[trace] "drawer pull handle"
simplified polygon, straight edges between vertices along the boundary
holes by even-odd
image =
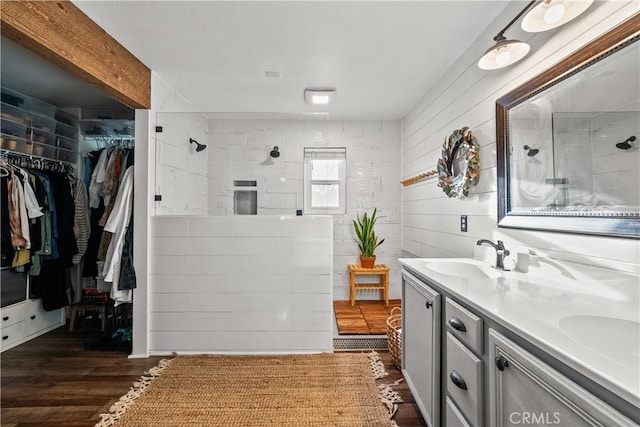
[[[6,340],[10,337],[7,335],[6,335],[2,337],[2,340]]]
[[[430,301],[426,301],[425,305],[427,309],[430,309],[432,305],[432,302]]]
[[[450,374],[450,378],[453,383],[459,388],[463,390],[467,390],[467,386],[466,383],[461,375],[455,370],[453,370]]]
[[[4,318],[3,316],[3,321],[5,321],[9,320],[9,316],[5,316]]]
[[[37,317],[34,315],[33,315],[29,317],[31,318],[29,319],[33,320]]]
[[[505,358],[501,356],[499,356],[495,358],[495,361],[497,369],[502,372],[503,371],[509,366],[508,360]]]
[[[455,317],[451,317],[448,321],[449,325],[454,329],[461,332],[465,332],[467,331],[465,326],[462,320],[454,316]]]

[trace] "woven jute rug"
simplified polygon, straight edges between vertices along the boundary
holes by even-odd
[[[117,402],[96,426],[102,427],[109,426],[214,426],[237,427],[271,426],[320,427],[364,427],[395,426],[391,419],[401,398],[393,389],[394,384],[377,384],[376,380],[387,375],[378,355],[374,353],[326,353],[324,354],[272,356],[236,356],[218,355],[178,356],[161,362],[133,385],[130,391]]]

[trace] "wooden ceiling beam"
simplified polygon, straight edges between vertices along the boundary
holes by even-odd
[[[0,5],[0,30],[1,34],[99,89],[130,108],[151,109],[151,72],[144,64],[93,21],[69,0],[43,1],[1,0]]]

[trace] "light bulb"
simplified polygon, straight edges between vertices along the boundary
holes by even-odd
[[[545,11],[543,20],[547,24],[554,24],[560,21],[564,17],[565,13],[565,6],[562,4],[552,6]]]
[[[511,60],[511,53],[507,50],[503,50],[502,52],[497,55],[495,60],[498,65],[502,66],[508,64]]]

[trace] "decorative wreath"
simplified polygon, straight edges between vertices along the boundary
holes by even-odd
[[[459,198],[468,196],[469,188],[471,185],[475,186],[479,180],[479,148],[477,142],[468,127],[463,127],[462,129],[454,130],[452,134],[446,138],[443,147],[441,157],[438,161],[437,168],[439,179],[438,186],[441,187],[447,196],[451,198]],[[453,161],[464,156],[464,169],[457,175],[453,177]]]

